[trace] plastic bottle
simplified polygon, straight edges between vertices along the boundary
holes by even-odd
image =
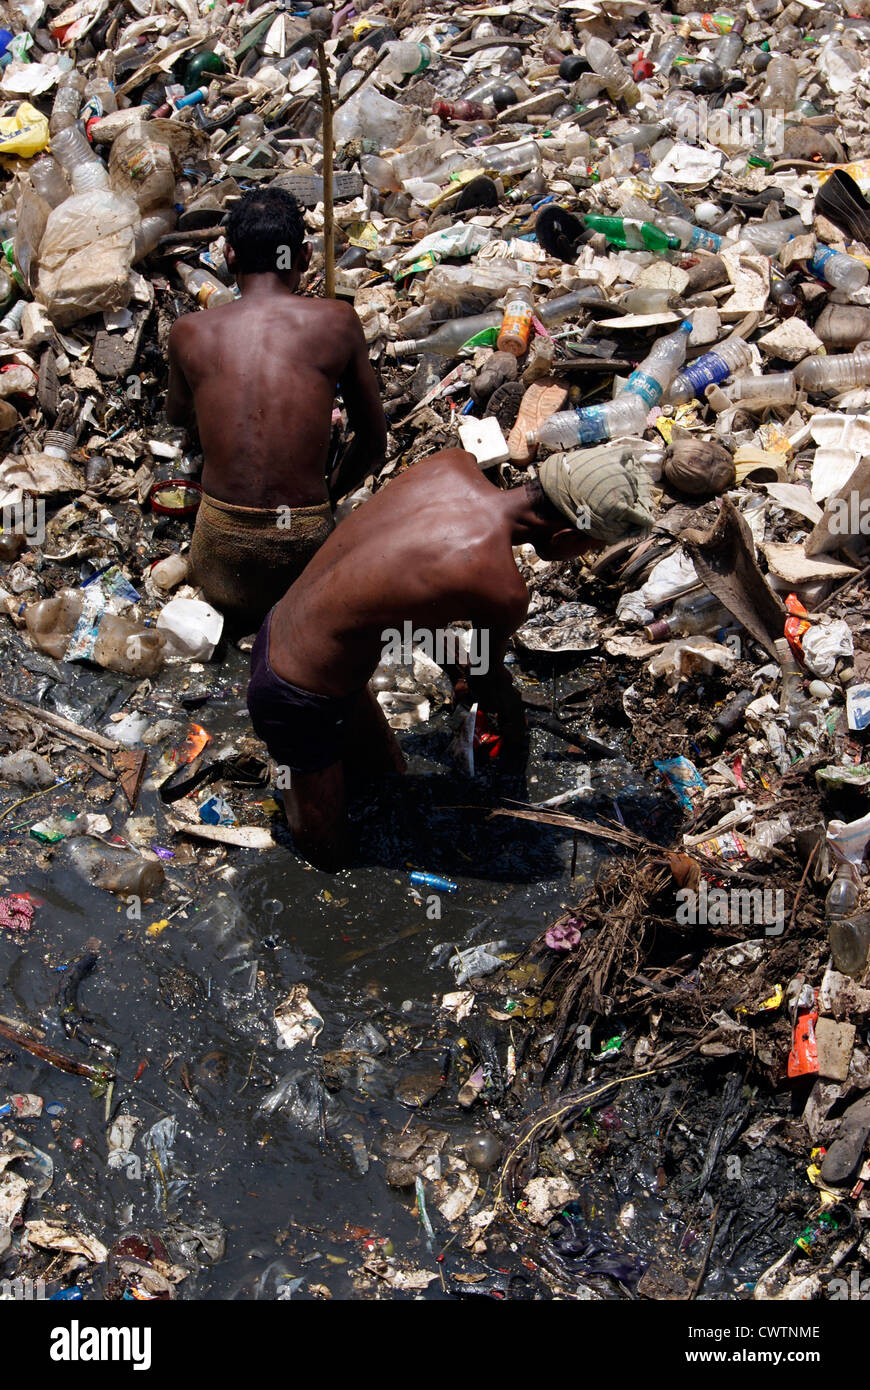
[[[706,733],[707,742],[714,748],[720,747],[741,722],[746,709],[755,697],[755,692],[750,688],[739,692],[714,719]]]
[[[709,13],[693,12],[686,15],[671,15],[665,16],[673,23],[686,31],[701,29],[709,33],[728,34],[734,26],[736,21],[734,16],[724,12]]]
[[[380,51],[386,50],[388,56],[384,62],[383,66],[389,74],[395,73],[402,76],[419,73],[430,65],[432,54],[428,46],[422,43],[403,41],[391,41],[386,43]]]
[[[482,104],[460,99],[454,102],[443,101],[439,100],[433,103],[432,112],[441,119],[451,120],[459,122],[472,122],[486,119],[486,111]]]
[[[193,268],[178,260],[174,265],[186,291],[204,308],[216,307],[234,302],[236,297],[231,289],[206,270],[199,268]]]
[[[640,397],[644,402],[648,411],[657,405],[673,382],[680,367],[685,361],[688,339],[692,331],[692,323],[685,319],[676,332],[659,338],[648,355],[630,375],[624,389]]]
[[[639,315],[665,313],[673,309],[678,297],[673,290],[661,287],[642,287],[624,292],[619,298],[618,303],[625,313]]]
[[[150,577],[156,587],[165,592],[169,591],[188,578],[191,572],[189,559],[187,555],[174,552],[152,566],[150,573]]]
[[[503,318],[496,345],[499,352],[508,352],[518,358],[524,355],[528,347],[532,329],[532,319],[534,315],[534,296],[529,288],[519,287],[510,292],[506,299]]]
[[[807,230],[801,217],[797,216],[787,219],[760,223],[741,227],[738,233],[738,241],[751,243],[755,249],[766,255],[772,255],[779,251],[793,236],[799,235]]]
[[[682,249],[693,251],[700,249],[718,253],[722,245],[722,237],[701,227],[695,225],[681,217],[669,216],[656,219],[656,225],[669,235],[677,238]]]
[[[759,96],[759,103],[762,108],[768,110],[781,110],[787,112],[793,109],[796,101],[799,72],[797,65],[791,58],[776,55],[768,64],[765,74],[765,81]]]
[[[88,82],[84,89],[84,105],[81,112],[81,118],[85,123],[87,129],[89,120],[96,120],[117,110],[117,102],[113,86],[107,78],[99,76]]]
[[[631,108],[639,103],[641,94],[629,71],[625,67],[614,49],[605,41],[593,36],[586,39],[584,51],[586,59],[593,71],[606,82],[608,93],[614,101],[622,100]]]
[[[742,35],[745,25],[745,21],[741,19],[736,22],[730,32],[724,35],[715,46],[713,57],[716,64],[725,72],[735,67],[743,50],[743,42]]]
[[[818,245],[811,260],[807,262],[807,268],[812,275],[835,288],[850,294],[854,293],[865,287],[870,279],[870,272],[865,264],[855,258],[823,245]]]
[[[49,124],[49,131],[52,138],[60,132],[72,126],[78,116],[85,87],[85,76],[77,69],[72,69],[59,79],[53,104]]]
[[[145,899],[152,897],[159,891],[165,880],[165,872],[159,859],[147,859],[136,852],[100,843],[94,844],[75,839],[64,842],[64,852],[81,878],[94,885],[121,896],[134,896]]]
[[[749,409],[793,404],[797,396],[797,385],[792,371],[787,371],[759,376],[749,375],[737,377],[726,390],[729,400]]]
[[[105,611],[93,620],[97,630],[89,658],[104,668],[132,676],[150,676],[156,674],[163,664],[165,640],[160,633],[144,625]],[[54,597],[31,604],[25,609],[24,618],[30,636],[39,649],[58,660],[64,659],[70,640],[83,613],[84,604],[81,593],[68,591]]]
[[[360,158],[360,171],[366,183],[381,193],[396,192],[402,191],[402,184],[397,178],[389,162],[377,155],[367,154]]]
[[[713,351],[704,354],[682,370],[677,376],[667,398],[672,403],[681,404],[703,396],[706,386],[721,382],[743,367],[748,367],[752,360],[752,350],[746,342],[737,337],[726,340]]]
[[[43,155],[32,162],[29,172],[32,184],[38,194],[46,200],[53,209],[71,195],[70,185],[61,167],[51,155]]]
[[[807,357],[794,368],[795,379],[801,388],[810,391],[841,390],[870,384],[870,351],[865,350],[843,355]]]
[[[497,146],[482,148],[475,152],[475,162],[479,158],[480,167],[503,175],[514,176],[520,175],[540,166],[542,159],[541,151],[536,141],[528,140],[518,145],[506,148]]]
[[[80,194],[88,192],[109,190],[110,184],[108,170],[93,150],[80,126],[75,124],[61,130],[51,138],[52,153],[69,180],[73,193]]]
[[[536,311],[537,318],[547,327],[558,325],[592,303],[600,303],[604,297],[598,286],[586,286],[581,289],[538,304]]]
[[[803,674],[788,640],[784,637],[774,641],[774,646],[782,671],[782,681],[780,694],[779,713],[789,728],[794,729],[800,725],[807,709],[807,699],[803,689]]]
[[[670,72],[676,59],[681,53],[684,47],[682,39],[675,37],[664,39],[659,48],[655,60],[658,71],[663,76],[667,76]]]
[[[459,319],[452,319],[441,325],[434,333],[423,339],[398,341],[388,345],[388,352],[394,356],[415,356],[427,353],[433,353],[445,356],[455,355],[466,341],[487,329],[500,327],[503,317],[501,309]]]
[[[645,427],[648,409],[641,397],[631,392],[623,392],[614,400],[605,404],[554,413],[538,430],[530,435],[529,442],[543,445],[552,451],[571,448],[625,435],[642,433]]]
[[[492,105],[496,111],[501,111],[512,105],[516,104],[519,99],[518,94],[503,76],[497,75],[482,81],[463,93],[463,99],[480,103],[485,106]]]
[[[631,218],[606,217],[588,213],[584,219],[587,229],[603,233],[609,243],[623,249],[647,250],[662,253],[667,251],[680,249],[680,244],[677,238],[662,231],[652,223],[639,221]]]
[[[666,618],[655,621],[644,629],[650,641],[664,641],[677,634],[686,636],[713,632],[733,622],[732,616],[713,593],[706,591],[694,593],[677,600],[670,615]]]
[[[835,970],[853,977],[861,975],[866,967],[870,945],[870,923],[866,914],[855,914],[860,894],[849,864],[841,864],[826,896],[825,907],[828,929],[828,934]]]
[[[631,144],[636,151],[648,148],[666,135],[666,128],[663,124],[653,123],[640,123],[630,127],[625,131],[613,137],[612,142],[616,147]]]

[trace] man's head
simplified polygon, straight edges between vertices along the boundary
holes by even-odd
[[[572,550],[575,555],[590,546],[605,547],[630,536],[639,536],[652,527],[653,517],[648,505],[648,477],[635,463],[630,449],[617,445],[604,445],[599,447],[552,455],[539,466],[537,482],[552,514],[568,521],[573,532],[586,543]],[[568,543],[568,539],[559,539],[561,532],[557,532],[554,538],[563,549]]]
[[[304,243],[305,229],[303,218],[295,198],[286,190],[272,186],[247,193],[236,205],[231,212],[226,225],[227,265],[237,277],[271,273],[281,275],[294,289],[307,267],[310,259],[310,247]]]

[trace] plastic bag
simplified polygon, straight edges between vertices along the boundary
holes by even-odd
[[[147,126],[140,122],[124,130],[112,144],[109,162],[109,174],[113,190],[122,196],[134,199],[143,214],[161,208],[171,209],[179,167],[173,151],[165,144],[152,138]]]
[[[0,155],[31,158],[45,148],[48,142],[49,134],[48,118],[42,114],[28,102],[22,101],[13,115],[0,117]]]
[[[140,219],[136,202],[110,192],[96,191],[71,197],[51,212],[39,250],[39,269],[36,294],[57,326],[64,327],[100,310],[125,308],[130,298],[129,273],[135,251],[135,232]]]

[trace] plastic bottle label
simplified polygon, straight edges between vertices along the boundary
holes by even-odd
[[[592,444],[609,437],[610,430],[605,409],[600,406],[592,406],[577,412],[577,444]]]
[[[690,238],[687,249],[692,251],[700,249],[718,252],[722,244],[722,237],[699,227],[695,227]]]
[[[533,312],[533,307],[523,299],[516,299],[508,302],[505,307],[503,320],[499,334],[499,342],[503,338],[518,339],[524,343],[528,342],[531,332]]]
[[[811,274],[821,281],[826,283],[826,277],[824,271],[824,267],[831,258],[835,257],[838,253],[831,248],[823,247],[819,247],[808,264],[808,268]]]
[[[695,362],[684,368],[679,377],[680,382],[690,387],[696,395],[700,395],[707,385],[724,380],[731,374],[731,369],[726,361],[714,351],[703,355]]]
[[[649,408],[656,406],[661,399],[663,392],[663,385],[653,377],[637,369],[629,377],[625,389],[635,395],[639,396]]]

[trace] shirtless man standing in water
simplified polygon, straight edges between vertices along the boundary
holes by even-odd
[[[245,195],[231,213],[226,227],[226,260],[242,293],[235,303],[183,316],[173,326],[169,341],[170,375],[166,411],[170,423],[187,426],[196,421],[204,454],[203,496],[190,549],[194,572],[207,600],[224,613],[236,631],[254,632],[333,529],[331,503],[380,467],[386,448],[386,425],[377,383],[358,316],[347,302],[301,297],[297,289],[310,260],[303,219],[294,198],[285,190],[271,187]],[[355,436],[327,483],[326,472],[333,405],[338,386]]]
[[[345,769],[376,774],[404,770],[403,755],[367,682],[380,661],[388,631],[401,630],[406,621],[434,636],[456,620],[469,620],[486,639],[487,667],[467,676],[470,696],[498,717],[499,731],[509,748],[522,742],[525,724],[520,697],[503,663],[509,639],[526,617],[529,597],[511,548],[529,542],[544,560],[566,560],[652,523],[648,513],[630,498],[606,535],[597,534],[586,503],[611,485],[588,462],[589,451],[543,463],[535,480],[506,491],[488,482],[471,454],[452,448],[410,467],[342,522],[268,617],[254,644],[248,705],[254,727],[291,783],[283,799],[297,850],[320,868],[336,868],[345,856]]]

